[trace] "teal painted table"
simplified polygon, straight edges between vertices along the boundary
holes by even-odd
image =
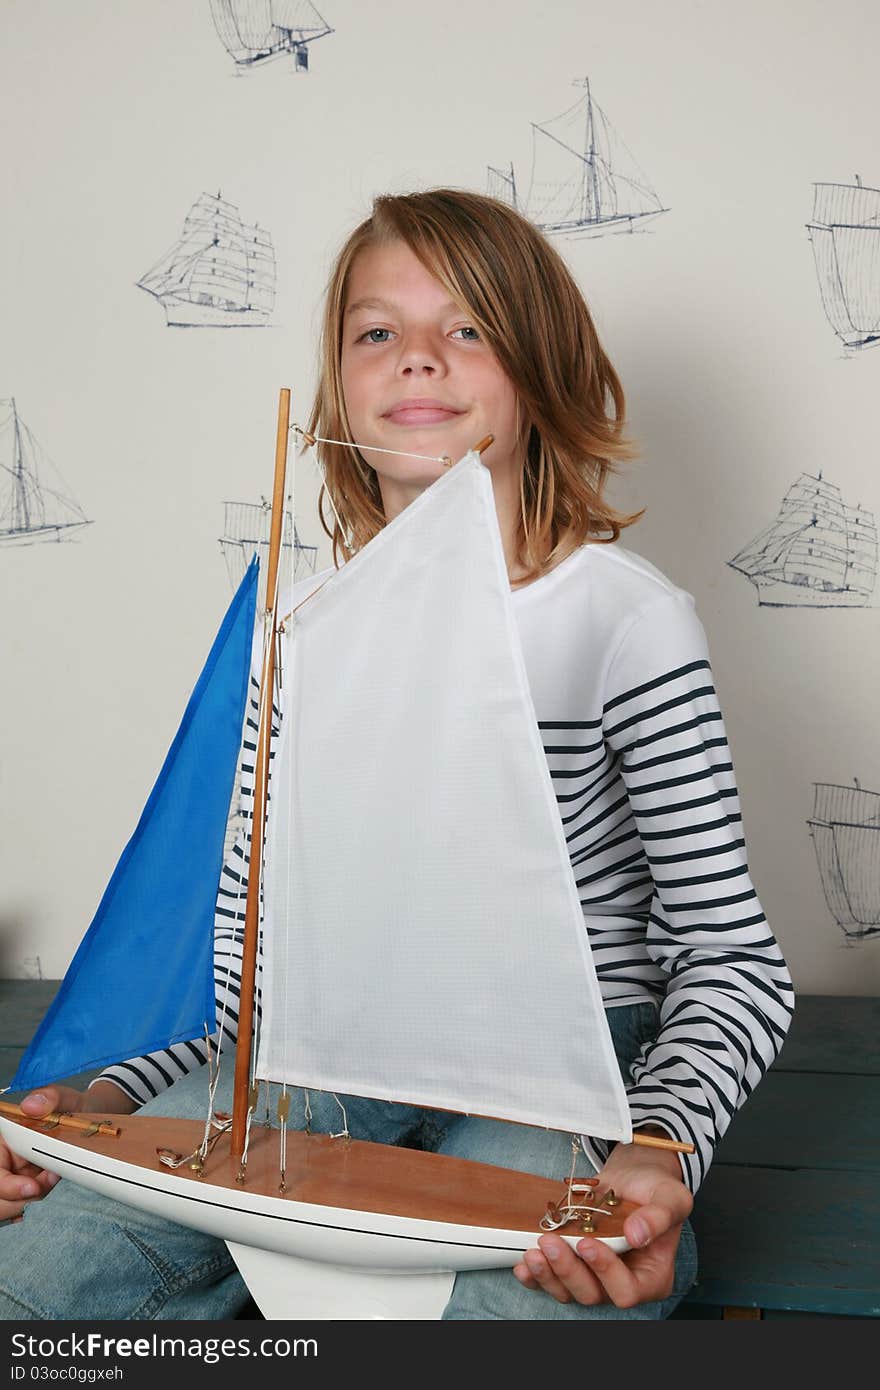
[[[698,1285],[678,1311],[677,1317],[757,1317],[824,1316],[856,1318],[880,1317],[880,999],[869,997],[802,996],[798,1000],[794,1023],[777,1062],[732,1123],[697,1199],[692,1218],[701,1254]]]

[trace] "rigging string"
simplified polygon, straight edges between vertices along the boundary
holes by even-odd
[[[453,461],[449,455],[429,456],[375,446],[370,446],[352,441],[342,441],[314,435],[304,430],[299,424],[294,422],[289,428],[291,432],[298,434],[303,442],[300,451],[299,458],[303,455],[309,447],[317,443],[340,445],[344,447],[383,453],[441,463],[446,468],[452,467]],[[326,476],[322,473],[324,488],[340,532],[348,547],[348,533],[342,522],[335,506],[331,492],[326,483]]]
[[[250,1090],[243,1149],[236,1181],[243,1182],[248,1159],[250,1131],[259,1096],[259,1083],[256,1078],[256,1071],[261,1015],[255,1008],[256,1020],[250,1058]],[[262,658],[262,668],[265,672],[269,645],[276,640],[275,621],[278,605],[282,566],[280,561],[276,568],[274,590],[271,594],[267,591],[265,599]],[[272,690],[265,690],[263,681],[260,692],[258,728],[268,728],[265,746],[266,767],[268,772],[275,690],[274,681]],[[263,905],[266,844],[262,836],[258,883],[258,931],[261,935],[259,908]],[[262,979],[262,951],[258,951],[259,975],[254,982],[255,995],[261,995]],[[279,686],[279,710],[280,706],[280,669],[276,664],[275,680]],[[251,825],[251,851],[254,843],[254,821],[252,812]],[[268,801],[268,788],[262,810],[265,819]],[[262,776],[262,769],[257,765],[256,776]],[[283,515],[282,511],[282,542],[283,538]]]
[[[605,1195],[602,1205],[598,1206],[576,1201],[575,1194],[594,1194],[599,1182],[599,1178],[589,1178],[580,1183],[574,1181],[575,1168],[581,1149],[581,1142],[578,1135],[571,1134],[572,1161],[567,1185],[566,1200],[560,1203],[548,1203],[547,1211],[538,1224],[544,1231],[553,1231],[573,1220],[581,1219],[583,1232],[588,1235],[595,1230],[592,1214],[608,1216],[610,1209],[620,1204],[612,1188]]]
[[[237,928],[232,926],[230,938],[230,949],[226,957],[225,972],[225,987],[223,991],[216,1045],[216,1062],[212,1056],[210,1036],[206,1027],[206,1042],[208,1057],[209,1082],[208,1095],[209,1101],[205,1137],[198,1153],[203,1161],[209,1150],[208,1132],[212,1124],[221,1132],[231,1127],[227,1118],[218,1116],[215,1110],[215,1097],[221,1074],[223,1047],[231,988],[233,949],[238,935]],[[264,510],[263,524],[267,534],[257,536],[253,558],[268,546],[268,530],[271,518],[271,510]],[[248,840],[246,823],[239,830],[236,839],[243,852]],[[237,788],[238,798],[237,812],[241,814],[241,781],[239,776]]]
[[[277,1105],[277,1114],[280,1127],[279,1158],[279,1190],[282,1194],[286,1188],[287,1135],[291,1100],[285,1076]],[[291,765],[287,779],[287,822],[285,891],[289,898],[292,872],[293,769]],[[287,636],[287,649],[293,663],[293,631],[287,632],[285,618],[277,634],[278,649],[276,663],[279,682],[279,717],[283,722],[283,682],[285,673],[282,659],[283,635]],[[292,531],[288,583],[288,595],[296,582],[296,541],[295,480],[297,456],[294,452],[291,489],[291,519]],[[285,941],[284,1014],[288,1015],[288,991],[289,937],[291,913],[289,900],[285,905]],[[282,789],[279,785],[276,796],[280,799]]]
[[[326,443],[340,445],[344,447],[352,448],[421,459],[427,461],[442,463],[444,467],[451,467],[453,462],[450,456],[446,455],[436,456],[428,456],[405,451],[394,450],[377,446],[370,446],[352,441],[341,441],[312,435],[304,430],[297,423],[290,425],[290,430],[300,435],[304,442],[304,446],[300,453],[304,453],[307,448],[316,443]]]
[[[196,1150],[184,1156],[168,1148],[160,1148],[156,1151],[160,1161],[164,1166],[175,1169],[188,1162],[196,1177],[201,1177],[206,1159],[222,1135],[231,1129],[232,1121],[230,1117],[217,1114],[214,1107],[215,1094],[220,1075],[220,1055],[219,1050],[222,1033],[218,1036],[217,1057],[214,1061],[211,1036],[206,1022],[205,1033],[209,1080],[208,1094],[209,1098],[203,1138]],[[212,1136],[210,1132],[213,1127],[216,1131]]]
[[[453,461],[449,455],[429,456],[311,435],[295,422],[288,427],[302,439],[302,446],[294,461],[290,495],[292,532],[290,548],[290,588],[294,587],[296,570],[295,462],[310,447],[319,442],[441,463],[446,468],[452,467]],[[282,680],[282,637],[294,609],[278,623],[274,621],[277,611],[282,566],[279,562],[276,572],[275,591],[270,604],[267,593],[263,641],[263,670],[270,640],[276,640],[276,678],[278,685],[280,715]],[[283,1082],[277,1108],[281,1128],[280,1145],[280,1190],[284,1191],[288,1120],[290,1105],[287,1083]],[[242,1182],[247,1162],[250,1128],[259,1092],[259,1085],[256,1081],[256,1036],[251,1056],[251,1078],[250,1097],[243,1151],[238,1180]],[[292,768],[288,789],[287,884],[291,881],[291,827],[293,791]],[[346,1110],[335,1093],[334,1098],[341,1111],[343,1127],[333,1138],[350,1138]],[[325,489],[341,535],[346,534],[325,479]],[[268,692],[260,689],[259,722],[263,726]],[[265,838],[260,867],[259,893],[261,905],[263,901],[263,877],[265,870]],[[311,1112],[308,1092],[304,1091],[306,1132],[310,1130]],[[262,986],[263,954],[259,951],[259,977],[255,984],[255,991],[260,995]],[[285,934],[289,933],[290,911],[286,915]],[[251,845],[253,845],[253,814],[251,820]],[[284,535],[284,518],[282,514],[282,551]],[[255,1032],[261,1027],[259,1014]],[[213,1090],[211,1110],[213,1115]]]
[[[216,1042],[216,1059],[212,1053],[211,1037],[206,1023],[205,1029],[208,1069],[208,1105],[204,1138],[198,1150],[186,1157],[195,1158],[197,1154],[199,1161],[203,1163],[220,1134],[231,1128],[231,1120],[218,1115],[215,1108],[215,1097],[221,1074],[223,1047],[231,988],[233,948],[236,943],[237,929],[233,925],[230,937],[230,948],[226,956],[225,979]],[[239,831],[236,840],[243,850],[248,840],[246,823]],[[259,555],[261,549],[268,546],[268,533],[265,538],[261,535],[257,537],[254,554]],[[168,1166],[175,1167],[185,1160],[178,1155],[172,1163],[170,1155],[172,1151],[165,1151],[166,1155],[162,1160]],[[237,813],[241,813],[241,781],[239,776],[237,788],[238,798]],[[265,510],[263,524],[268,531],[272,511]],[[212,1126],[219,1132],[210,1139],[209,1134]],[[215,962],[215,981],[217,975]]]
[[[296,458],[301,457],[309,447],[316,443],[334,444],[349,448],[354,448],[442,463],[445,468],[452,468],[453,461],[449,455],[430,456],[360,444],[353,441],[341,441],[313,435],[304,430],[299,424],[294,423],[289,426],[289,430],[298,434],[304,442]],[[324,489],[340,533],[348,547],[348,535],[337,510],[331,493],[326,483],[326,476],[322,473]],[[295,610],[294,609],[281,620],[282,629]],[[493,438],[489,435],[481,447],[486,447]],[[294,540],[296,535],[294,515]],[[481,446],[477,446],[479,452]]]

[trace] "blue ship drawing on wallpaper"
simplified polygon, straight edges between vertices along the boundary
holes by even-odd
[[[310,0],[211,0],[211,12],[218,35],[239,69],[252,67],[289,53],[293,59],[293,72],[306,74],[309,69],[309,44],[335,31],[326,23]]]
[[[877,530],[873,514],[859,505],[853,507],[844,502],[839,488],[821,475],[815,476],[804,472],[786,492],[774,521],[727,563],[752,581],[758,592],[759,605],[781,607],[868,607],[875,586],[878,562]]]
[[[78,503],[68,492],[56,469],[19,414],[14,399],[0,400],[0,479],[3,489],[0,499],[0,546],[18,546],[47,541],[63,542],[78,539],[82,528],[91,524]]]
[[[880,793],[863,789],[856,778],[853,786],[815,783],[813,816],[807,821],[814,844],[824,894],[829,908],[849,944],[880,935]]]
[[[253,556],[258,553],[260,560],[260,573],[263,577],[268,569],[269,532],[271,516],[271,503],[263,497],[259,504],[230,501],[224,503],[224,529],[220,544],[233,591],[237,591]],[[317,546],[303,544],[290,511],[285,509],[282,539],[281,582],[290,577],[292,560],[294,581],[316,571]],[[263,603],[266,595],[258,596],[258,604]]]
[[[488,191],[523,212],[545,233],[578,238],[641,230],[646,223],[667,210],[592,95],[588,77],[572,84],[584,88],[584,95],[559,115],[541,124],[532,123],[532,163],[529,189],[523,204],[518,199],[513,164],[506,172],[490,165],[488,171]]]
[[[265,587],[268,563],[271,504],[265,497],[258,504],[234,501],[224,502],[224,526],[220,544],[233,592],[237,592],[252,558],[257,553],[260,561],[257,601],[258,611],[265,608]],[[316,571],[317,547],[302,543],[294,522],[292,510],[285,508],[282,535],[282,554],[280,572],[282,586],[291,576],[291,561],[294,581]],[[224,841],[224,859],[228,856],[240,831],[246,826],[247,817],[240,800],[240,769],[237,769]]]
[[[487,190],[488,195],[506,203],[513,208],[518,208],[518,201],[514,169],[511,163],[505,171],[488,165]]]
[[[812,219],[807,225],[823,307],[829,322],[847,350],[856,351],[880,342],[880,190],[863,186],[857,174],[854,184],[818,183],[814,185],[814,202]]]
[[[137,282],[138,286],[157,298],[165,310],[167,327],[260,327],[268,322],[275,300],[275,260],[272,240],[268,230],[242,222],[239,209],[218,194],[201,193],[185,218],[181,234],[169,251]]]

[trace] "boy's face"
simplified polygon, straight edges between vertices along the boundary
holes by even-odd
[[[455,462],[490,432],[496,438],[484,461],[495,479],[507,472],[518,480],[522,462],[516,450],[516,394],[512,383],[463,310],[402,241],[359,251],[351,267],[343,322],[341,371],[345,404],[355,442],[437,458],[445,454]],[[389,520],[444,472],[443,464],[412,457],[366,451],[363,456],[377,474],[385,513]]]

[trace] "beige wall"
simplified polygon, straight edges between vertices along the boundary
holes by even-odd
[[[230,593],[219,543],[225,498],[256,501],[270,489],[278,387],[292,386],[297,417],[309,401],[322,281],[332,252],[378,191],[448,184],[486,189],[486,166],[514,162],[521,188],[529,182],[530,128],[578,100],[571,79],[589,75],[595,96],[669,208],[645,235],[558,242],[584,289],[626,387],[642,458],[614,488],[616,501],[649,510],[623,540],[694,594],[706,627],[739,778],[754,880],[802,991],[877,993],[880,937],[849,943],[825,901],[809,828],[814,782],[859,783],[880,792],[880,755],[875,714],[880,676],[878,608],[767,608],[726,561],[773,520],[784,492],[801,472],[824,473],[851,503],[880,511],[876,445],[880,348],[846,355],[822,310],[807,230],[814,181],[880,183],[874,87],[880,20],[870,0],[719,3],[532,4],[530,0],[450,0],[432,7],[325,0],[319,7],[337,32],[312,46],[311,73],[295,77],[285,60],[237,75],[204,3],[6,0],[0,67],[4,211],[0,224],[0,398],[11,398],[93,522],[77,544],[0,548],[3,671],[1,976],[62,975],[141,809]],[[278,297],[269,328],[227,331],[167,329],[160,305],[134,284],[172,243],[195,196],[216,190],[273,233]],[[303,539],[327,551],[313,512],[318,480],[310,463],[297,472],[297,519]],[[874,850],[874,890],[880,914],[880,851]]]

